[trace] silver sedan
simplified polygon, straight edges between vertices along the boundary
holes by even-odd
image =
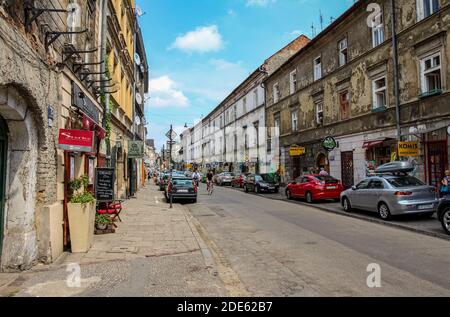
[[[431,217],[437,210],[439,203],[439,197],[436,188],[426,185],[418,179],[414,177],[406,175],[382,175],[368,178],[350,189],[345,191],[341,195],[341,199],[342,205],[345,211],[349,212],[353,209],[358,209],[377,212],[383,220],[390,220],[392,216],[408,214],[423,214]]]

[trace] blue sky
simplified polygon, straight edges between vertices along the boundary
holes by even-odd
[[[165,141],[165,135],[172,123],[178,132],[182,131],[186,122],[191,128],[197,120],[206,115],[243,80],[270,56],[301,34],[312,36],[311,26],[314,22],[316,30],[320,31],[320,12],[322,12],[325,27],[330,23],[330,17],[336,18],[352,4],[354,0],[137,0],[136,2],[145,14],[140,19],[150,67],[150,97],[146,104],[146,115],[148,123],[149,137],[155,139],[159,150]]]

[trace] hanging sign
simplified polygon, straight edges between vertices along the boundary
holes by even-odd
[[[447,132],[450,137],[450,124],[447,128]]]
[[[98,202],[113,202],[115,199],[115,190],[114,192],[115,184],[115,172],[114,168],[96,168],[95,187],[95,197]]]
[[[407,156],[405,157],[411,156],[415,157],[420,155],[420,150],[418,142],[399,142],[398,147],[399,156]]]
[[[85,152],[89,153],[93,152],[94,142],[94,131],[74,130],[60,129],[59,134],[59,140],[58,145],[61,149],[69,151],[80,152]]]
[[[322,145],[326,150],[330,152],[334,150],[337,146],[337,142],[336,141],[333,137],[329,136],[322,141]]]
[[[142,141],[129,141],[128,144],[128,157],[134,159],[139,159],[144,158],[144,142]]]

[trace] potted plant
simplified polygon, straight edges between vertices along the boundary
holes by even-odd
[[[96,202],[94,197],[91,193],[87,191],[89,181],[87,176],[82,176],[81,178],[73,180],[70,184],[70,188],[72,196],[68,205],[68,214],[72,253],[84,253],[88,252],[92,245],[94,235],[94,231],[96,208]]]
[[[111,219],[110,215],[106,214],[98,214],[97,212],[96,216],[95,223],[97,229],[100,230],[106,230],[110,224],[111,223]]]

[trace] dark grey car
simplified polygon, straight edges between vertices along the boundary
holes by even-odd
[[[172,179],[166,189],[166,196],[168,203],[172,196],[172,201],[179,200],[187,200],[196,203],[198,195],[198,188],[194,183],[192,179],[184,177],[178,177]]]

